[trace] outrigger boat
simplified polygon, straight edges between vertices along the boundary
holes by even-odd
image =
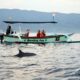
[[[70,43],[73,41],[69,41],[69,36],[71,35],[66,35],[60,34],[50,35],[43,37],[37,38],[39,37],[33,36],[25,37],[24,34],[18,34],[20,35],[14,34],[8,34],[10,35],[2,34],[4,35],[0,35],[1,39],[1,44],[2,42],[5,43],[18,43],[31,44],[29,43],[36,44],[40,44],[53,43]],[[49,22],[28,22],[14,21],[5,21],[3,22],[12,24],[17,23],[58,23],[53,21]]]

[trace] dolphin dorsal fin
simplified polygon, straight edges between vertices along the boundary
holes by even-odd
[[[23,53],[22,52],[19,48],[19,53]]]

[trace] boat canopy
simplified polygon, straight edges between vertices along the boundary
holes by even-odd
[[[3,21],[3,22],[12,24],[19,23],[25,23],[36,24],[49,23],[58,23],[55,21],[42,21],[44,22],[40,21]]]

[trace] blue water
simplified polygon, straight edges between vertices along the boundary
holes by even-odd
[[[27,45],[22,45],[24,44],[19,45],[15,44],[11,45],[1,45],[0,43],[0,80],[80,80],[80,43],[73,43],[69,44],[65,43],[66,44],[48,44],[45,46],[40,46],[31,44]],[[18,48],[22,50],[24,52],[34,52],[36,55],[37,56],[27,57],[18,58],[20,57],[14,57],[14,55],[18,54]]]

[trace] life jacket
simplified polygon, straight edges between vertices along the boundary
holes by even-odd
[[[39,31],[37,34],[38,39],[39,38],[40,38],[41,33]]]
[[[41,32],[40,35],[40,37],[45,37],[46,36],[44,32]]]

